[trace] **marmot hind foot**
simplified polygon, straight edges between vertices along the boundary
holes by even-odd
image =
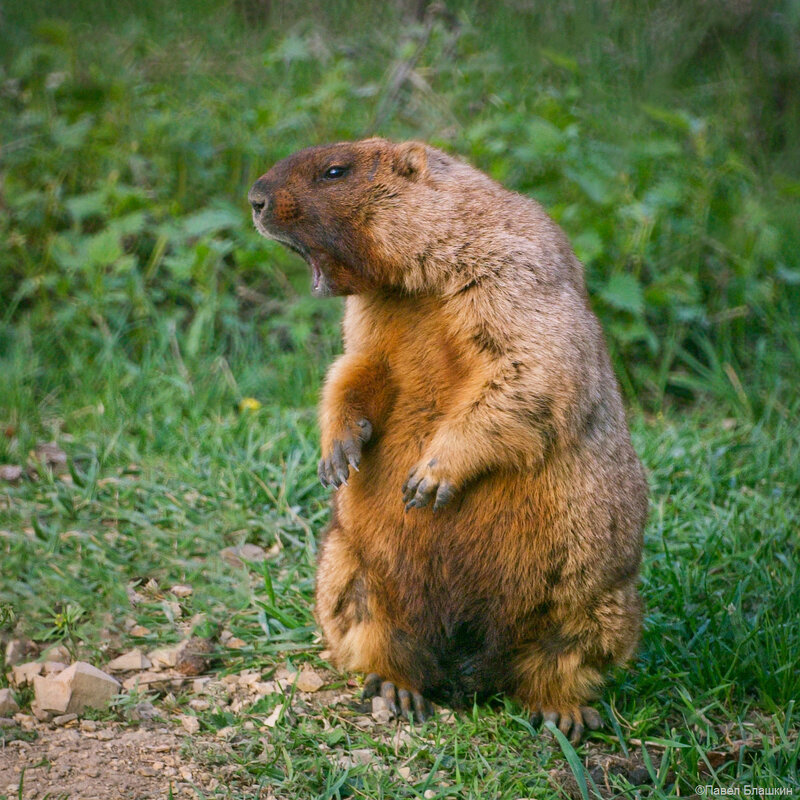
[[[371,673],[366,676],[362,693],[362,699],[370,699],[376,696],[382,696],[393,716],[397,718],[404,717],[410,721],[417,722],[423,722],[434,715],[433,705],[418,692],[405,689],[398,689],[391,681],[385,681],[376,673]]]

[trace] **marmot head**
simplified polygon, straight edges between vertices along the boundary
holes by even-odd
[[[252,207],[255,226],[262,235],[277,240],[301,255],[312,268],[312,293],[318,296],[358,294],[379,288],[415,290],[425,289],[427,245],[432,238],[441,239],[448,222],[446,195],[438,198],[437,185],[458,162],[445,154],[420,142],[394,143],[378,138],[303,149],[276,164],[252,186],[247,197]]]

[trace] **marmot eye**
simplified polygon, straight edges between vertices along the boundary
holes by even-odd
[[[344,176],[349,168],[342,166],[330,166],[325,172],[323,176],[326,179],[336,179]]]

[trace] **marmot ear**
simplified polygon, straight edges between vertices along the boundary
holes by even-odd
[[[400,144],[396,146],[393,161],[393,168],[396,173],[410,180],[415,180],[425,173],[427,165],[427,154],[426,147],[423,143],[413,141]]]

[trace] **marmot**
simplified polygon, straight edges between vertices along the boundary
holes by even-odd
[[[596,693],[606,668],[629,660],[639,637],[642,610],[637,585],[649,492],[642,467],[633,449],[619,391],[599,322],[590,308],[582,268],[561,229],[534,200],[511,192],[468,164],[426,144],[375,139],[304,149],[277,163],[251,187],[249,198],[257,231],[297,251],[310,265],[315,296],[345,295],[344,352],[327,373],[320,406],[321,445],[320,480],[334,488],[332,519],[319,551],[315,612],[337,667],[367,673],[365,695],[381,692],[394,712],[424,716],[430,701],[459,708],[502,692],[519,700],[536,720],[551,720],[575,742],[601,719],[587,703]]]

